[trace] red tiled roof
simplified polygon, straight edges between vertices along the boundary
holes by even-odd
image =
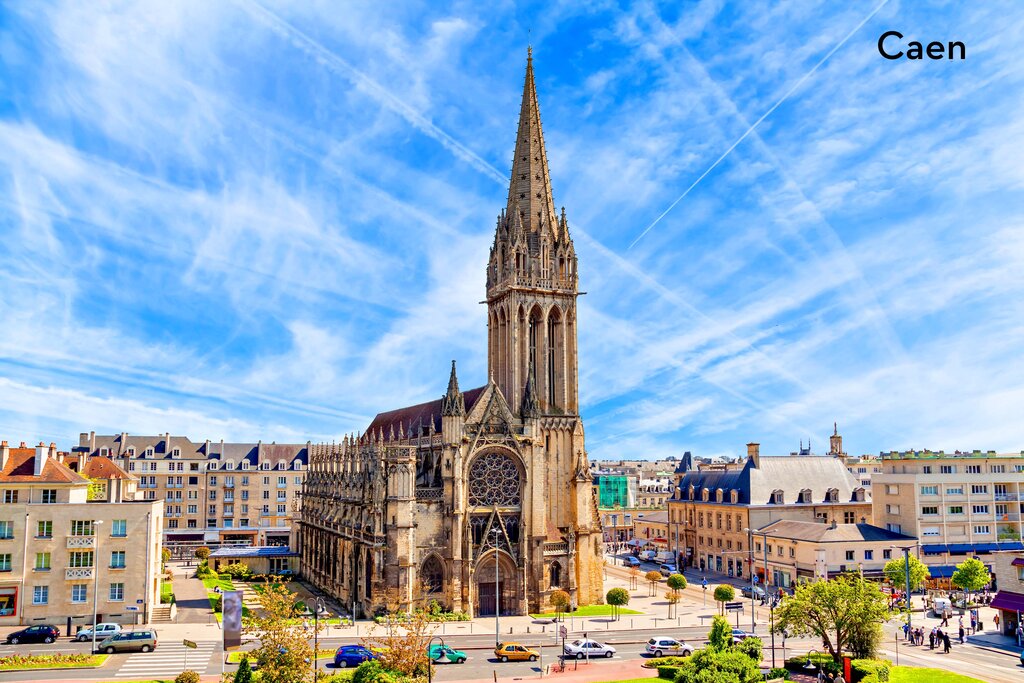
[[[8,461],[0,474],[0,482],[5,483],[87,483],[87,480],[52,458],[48,458],[39,477],[34,476],[36,452],[34,448],[11,448]]]
[[[439,398],[433,401],[377,414],[367,429],[367,434],[374,435],[380,430],[387,439],[393,426],[396,437],[402,430],[407,436],[411,427],[416,427],[421,423],[428,427],[433,417],[435,431],[441,431],[441,407],[443,398]],[[480,387],[463,392],[466,411],[470,411],[486,387]]]
[[[109,458],[101,456],[95,456],[88,459],[88,462],[82,473],[82,475],[91,479],[102,479],[106,480],[119,479],[133,479],[133,477],[126,472]]]

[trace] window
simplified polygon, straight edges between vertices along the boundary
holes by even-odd
[[[243,489],[241,492],[241,500],[248,500],[249,498],[249,491]]]
[[[217,500],[217,492],[214,490],[210,490],[208,496],[209,500]]]
[[[42,552],[40,553],[36,553],[35,558],[34,571],[50,571],[51,567],[51,553],[47,552]]]
[[[199,463],[189,463],[189,471],[192,472],[198,472],[199,470]]]
[[[939,510],[937,506],[923,506],[921,509],[923,515],[939,515],[938,509]]]
[[[940,473],[945,474],[952,474],[956,473],[956,465],[940,465]]]
[[[71,536],[90,536],[94,535],[93,520],[73,520],[71,523]]]
[[[225,529],[234,527],[233,526],[233,520],[231,519],[225,519],[223,525]]]
[[[167,522],[169,530],[170,529],[177,529],[178,527],[178,520],[176,519],[169,519]]]
[[[883,549],[883,560],[887,560],[891,559],[891,555],[892,555],[891,549]]]
[[[19,491],[16,489],[6,489],[3,493],[3,502],[6,504],[14,504],[18,503],[18,497]]]
[[[0,539],[14,539],[13,530],[13,521],[0,521]]]
[[[844,511],[844,524],[851,524],[855,523],[855,512],[851,511]]]
[[[990,465],[990,473],[1005,473],[1005,465],[999,464],[1001,465]]]
[[[91,568],[93,565],[93,551],[73,551],[69,553],[69,559],[68,566],[74,568]]]
[[[953,515],[959,515],[964,514],[964,509],[962,505],[952,505],[948,507],[948,514]]]
[[[795,549],[794,547],[790,547],[789,550],[789,556],[790,558],[794,558],[795,556]]]
[[[191,504],[187,506],[187,513],[190,514],[197,514],[197,505],[193,504]]]
[[[48,604],[48,586],[34,586],[33,591],[33,605],[44,605]]]
[[[126,537],[127,535],[126,519],[112,520],[111,534],[115,537]]]
[[[971,485],[971,494],[988,494],[988,485]]]
[[[873,560],[873,550],[867,549],[868,550],[864,550],[864,559],[867,560]]]
[[[191,519],[187,520],[187,528],[192,529],[198,528],[197,527],[197,523],[195,519]],[[176,521],[178,520],[173,520]]]
[[[109,589],[109,601],[124,601],[124,583],[117,582],[119,583],[111,583]]]
[[[217,520],[212,518],[208,518],[207,521],[207,525],[206,523],[207,528],[215,528],[217,525]]]
[[[974,525],[974,533],[980,535],[985,535],[990,534],[990,527],[987,525]]]
[[[297,485],[301,485],[303,479],[299,476],[295,476],[297,477],[294,477],[294,484]],[[734,491],[733,493],[735,498],[735,496],[736,492]],[[738,502],[735,500],[731,501],[734,502]]]
[[[87,600],[87,584],[74,584],[72,587],[72,603],[85,603]]]
[[[125,551],[111,551],[110,568],[113,569],[121,569],[125,568],[125,558],[126,554]]]
[[[847,550],[846,552],[845,550],[845,559],[848,561],[853,561],[855,556],[855,552],[851,550]]]
[[[929,485],[927,486],[921,486],[921,495],[938,495],[938,485]]]
[[[262,490],[262,499],[265,500],[269,500],[269,491],[264,490],[263,492]]]
[[[973,514],[989,514],[989,505],[973,505],[972,510]]]
[[[963,495],[964,491],[963,486],[956,486],[952,487],[946,487],[946,495]]]
[[[969,474],[981,474],[981,465],[967,465],[965,468],[965,472]]]
[[[899,485],[887,484],[886,487],[886,495],[899,495]]]
[[[8,572],[12,571],[11,564],[11,553],[2,553],[0,556],[0,572]]]
[[[286,463],[283,461],[279,461],[277,464],[277,469],[282,470],[286,468]]]
[[[227,461],[225,464],[225,468],[226,470],[230,470],[234,471],[235,465],[233,461]]]
[[[265,476],[264,478],[263,476],[263,485],[265,486],[269,486],[270,482],[270,478]]]
[[[278,477],[278,486],[287,486],[287,477],[281,476],[282,477]]]
[[[277,508],[277,512],[280,514],[285,514],[286,512],[286,505],[278,505]]]
[[[886,504],[886,512],[889,514],[896,514],[896,515],[900,514],[900,506],[892,504]]]
[[[240,521],[240,527],[248,527],[249,525],[249,519],[247,518],[241,518]]]
[[[208,515],[212,516],[217,514],[217,510],[216,505],[209,505],[208,508]]]
[[[926,465],[922,467],[922,472],[925,474],[931,474],[932,472],[932,468],[930,465]]]

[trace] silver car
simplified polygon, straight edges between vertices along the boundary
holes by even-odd
[[[610,658],[614,656],[616,650],[612,647],[590,639],[578,639],[570,643],[564,644],[563,651],[566,656],[573,657],[580,659],[600,657]]]

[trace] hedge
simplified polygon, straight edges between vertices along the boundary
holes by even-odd
[[[678,666],[658,666],[657,669],[659,679],[666,679],[671,681],[675,680],[681,668]]]
[[[881,679],[886,681],[888,677],[879,675],[883,670],[888,674],[892,663],[886,660],[866,659],[854,659],[851,663],[851,683],[857,683],[871,676],[875,680]]]

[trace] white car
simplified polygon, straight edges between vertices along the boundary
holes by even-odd
[[[593,640],[585,639],[579,639],[564,645],[563,650],[565,655],[579,659],[602,657],[610,658],[614,656],[616,650],[612,647]]]
[[[117,634],[122,631],[121,625],[116,623],[105,623],[101,622],[96,627],[96,640],[100,641]],[[84,642],[93,639],[93,627],[86,627],[77,633],[75,639],[79,642]]]
[[[671,655],[680,656],[689,656],[693,654],[694,648],[684,642],[671,638],[659,637],[649,639],[645,647],[645,652],[654,656],[659,657]]]

